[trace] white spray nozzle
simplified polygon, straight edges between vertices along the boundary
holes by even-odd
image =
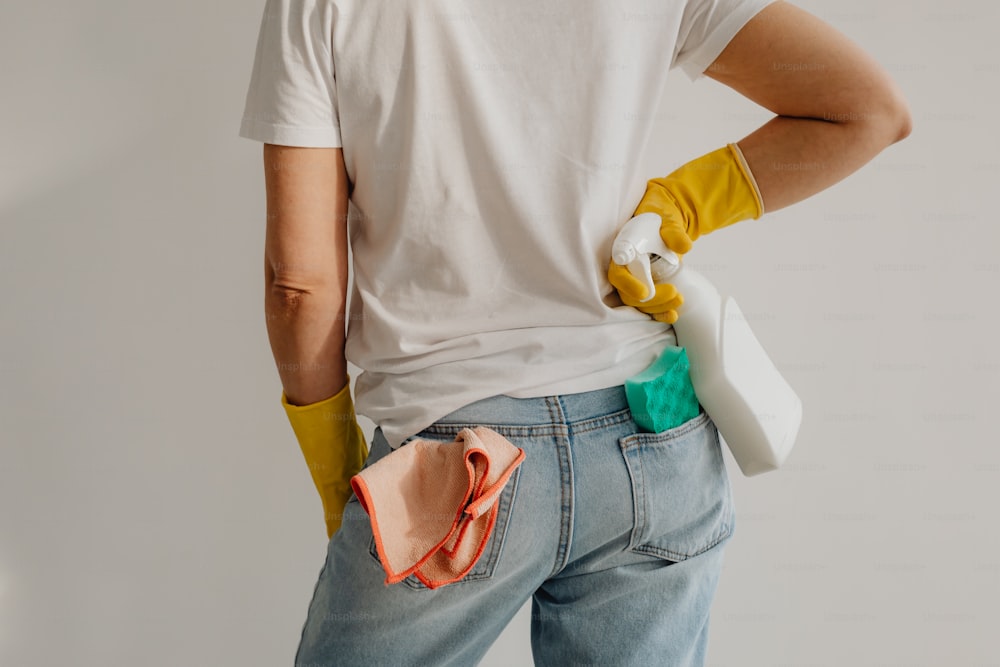
[[[617,264],[628,267],[630,273],[648,288],[648,297],[642,301],[647,301],[654,297],[655,284],[650,266],[650,255],[654,254],[662,257],[675,266],[679,264],[677,256],[664,243],[659,231],[662,223],[661,217],[652,211],[631,218],[622,228],[614,240],[612,247],[612,260]]]

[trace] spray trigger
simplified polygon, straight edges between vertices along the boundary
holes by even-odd
[[[646,253],[636,254],[636,258],[627,265],[630,273],[644,284],[648,291],[647,297],[641,301],[643,302],[648,301],[653,298],[655,291],[655,284],[653,280],[651,268],[650,256]]]
[[[662,257],[668,260],[672,265],[676,265],[676,255],[668,249],[659,234],[659,230],[662,220],[658,214],[651,212],[645,212],[629,220],[620,231],[612,246],[612,259],[616,263],[627,267],[632,275],[646,286],[649,295],[641,302],[651,301],[655,294],[655,283],[651,266],[651,255]]]

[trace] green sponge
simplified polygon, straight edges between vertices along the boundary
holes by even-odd
[[[658,433],[680,425],[699,415],[700,407],[690,379],[689,361],[684,347],[667,347],[650,367],[625,381],[627,400],[635,422],[648,431]]]

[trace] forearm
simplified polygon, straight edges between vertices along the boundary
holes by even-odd
[[[862,167],[883,149],[909,135],[912,121],[903,92],[879,63],[855,42],[816,16],[788,2],[779,1],[766,6],[741,29],[704,73],[774,113],[776,117],[737,143],[760,189],[765,213],[779,210],[829,187]]]
[[[833,185],[861,168],[888,146],[905,136],[904,122],[896,119],[863,116],[850,122],[836,122],[818,119],[777,116],[747,137],[737,142],[760,190],[765,212],[773,212],[807,198]]]
[[[274,359],[288,401],[294,405],[306,405],[331,397],[343,388],[347,381],[347,366],[344,353],[345,335],[345,301],[342,291],[338,287],[304,290],[292,288],[268,281],[265,293],[265,306],[267,330]]]
[[[346,505],[353,493],[350,479],[362,469],[369,451],[364,434],[356,420],[350,392],[346,387],[346,364],[344,356],[344,323],[346,276],[342,262],[336,262],[340,270],[332,281],[333,287],[307,288],[287,277],[274,279],[270,263],[266,265],[267,287],[265,295],[268,334],[285,393],[282,403],[323,505],[327,539],[341,527]]]
[[[348,243],[347,239],[348,181],[341,148],[302,148],[265,144],[263,153],[267,194],[267,223],[264,259],[266,325],[274,358],[288,402],[294,405],[307,405],[332,397],[345,386],[347,379],[345,355],[345,311],[348,280]]]

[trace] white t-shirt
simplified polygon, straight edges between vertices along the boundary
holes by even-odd
[[[362,370],[355,383],[355,409],[378,424],[393,448],[446,414],[473,401],[498,394],[525,397],[581,392],[617,385],[650,365],[666,346],[676,344],[673,329],[622,303],[606,277],[613,237],[634,211],[652,174],[638,172],[669,70],[676,65],[696,81],[746,22],[773,0],[506,0],[395,0],[387,3],[350,0],[266,0],[239,136],[287,146],[341,147],[352,188],[349,228],[354,277],[346,345],[346,358]]]

